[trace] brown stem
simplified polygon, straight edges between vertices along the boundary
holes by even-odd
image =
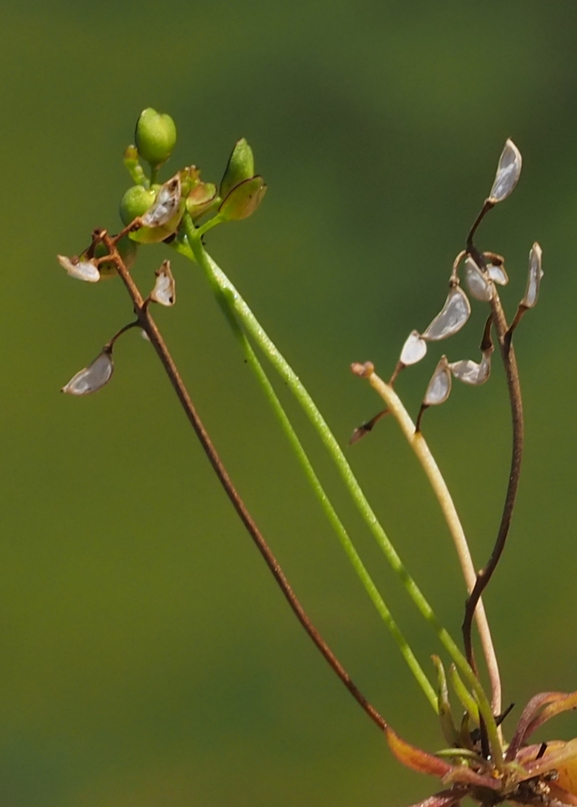
[[[312,622],[292,589],[277,560],[260,531],[229,476],[197,412],[161,334],[150,313],[148,306],[124,264],[116,246],[118,236],[111,238],[105,230],[94,230],[92,243],[100,241],[106,246],[131,299],[140,324],[147,334],[167,374],[185,413],[195,432],[223,488],[270,570],[285,597],[300,623],[330,666],[358,703],[378,727],[384,731],[388,728],[387,722],[362,694]]]
[[[496,540],[489,560],[483,569],[479,571],[475,586],[466,603],[462,632],[467,659],[472,662],[473,656],[471,632],[473,617],[478,601],[489,582],[498,564],[503,552],[510,526],[518,488],[524,439],[524,425],[522,400],[518,368],[506,318],[498,295],[496,291],[491,302],[493,321],[496,330],[507,381],[512,419],[512,452],[509,478],[503,511]],[[468,245],[473,258],[480,267],[484,266],[485,262],[483,257],[469,240]]]

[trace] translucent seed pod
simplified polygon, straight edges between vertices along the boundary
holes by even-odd
[[[515,187],[520,176],[522,165],[522,156],[518,149],[512,140],[508,139],[501,154],[495,178],[488,200],[494,204],[504,200],[511,194]]]
[[[529,259],[529,269],[527,286],[525,294],[520,304],[525,308],[533,308],[537,302],[539,291],[540,281],[543,276],[542,263],[542,251],[540,246],[536,241],[531,248]]]
[[[422,338],[428,341],[437,341],[447,338],[460,330],[465,324],[470,316],[471,310],[469,301],[462,289],[458,286],[453,286],[450,290],[442,310],[422,334]]]
[[[491,355],[494,349],[492,348],[483,352],[481,362],[478,364],[471,360],[463,360],[448,364],[449,368],[453,376],[462,382],[467,384],[476,386],[484,384],[489,379],[491,368]]]
[[[476,299],[484,302],[488,302],[492,299],[494,292],[494,287],[488,275],[480,269],[472,257],[468,256],[465,261],[464,268],[465,276],[465,280],[470,293]]]
[[[100,279],[100,274],[98,268],[94,262],[90,261],[79,261],[77,257],[71,259],[65,256],[57,255],[57,258],[61,266],[66,269],[67,273],[72,277],[88,282],[98,282]]]
[[[435,370],[427,388],[423,402],[423,406],[439,405],[446,401],[449,396],[451,389],[451,372],[449,368],[449,364],[446,356],[442,356]]]
[[[508,276],[503,265],[492,264],[488,264],[486,268],[487,273],[490,279],[495,283],[503,286],[508,284],[509,280]]]
[[[108,383],[113,373],[114,368],[111,351],[105,349],[91,364],[74,375],[72,379],[62,388],[62,392],[69,394],[78,396],[90,394],[99,390]]]
[[[427,345],[425,341],[417,331],[413,330],[407,339],[403,347],[399,362],[405,366],[409,366],[418,362],[426,355],[427,349]]]
[[[150,295],[151,300],[164,306],[171,307],[175,302],[175,281],[171,271],[170,260],[165,260],[156,272],[156,282],[153,290]]]
[[[162,226],[168,223],[173,216],[177,212],[181,198],[181,187],[180,176],[177,174],[159,189],[155,202],[150,208],[142,217],[141,221],[144,226],[153,228]]]

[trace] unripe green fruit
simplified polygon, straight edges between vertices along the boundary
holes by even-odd
[[[121,200],[119,210],[121,219],[124,225],[128,225],[137,217],[144,215],[154,202],[156,194],[154,190],[149,190],[140,185],[135,185],[127,190]]]
[[[242,182],[253,177],[255,172],[253,152],[246,139],[242,137],[236,144],[230,156],[220,187],[220,194],[223,199],[229,194],[232,189]]]
[[[135,137],[136,143],[140,156],[156,168],[169,158],[175,145],[177,136],[176,127],[172,118],[166,114],[159,114],[152,108],[146,108],[141,114],[136,124]]]

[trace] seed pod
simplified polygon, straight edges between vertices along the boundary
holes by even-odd
[[[427,345],[425,341],[416,330],[413,330],[407,339],[403,347],[399,362],[405,366],[407,366],[414,364],[421,360],[426,355],[427,349]]]
[[[481,270],[472,257],[468,256],[465,261],[464,268],[465,276],[465,280],[470,293],[476,299],[484,302],[488,302],[493,298],[494,288],[487,274]]]
[[[504,200],[511,194],[515,187],[520,176],[522,165],[522,156],[518,149],[512,140],[508,139],[501,154],[494,182],[489,196],[488,201],[494,204]]]
[[[69,258],[58,254],[57,258],[61,266],[66,269],[67,273],[72,277],[88,282],[98,282],[100,279],[100,274],[97,265],[92,261],[81,261],[77,258]]]
[[[525,308],[532,308],[536,305],[538,297],[540,285],[540,281],[543,276],[542,263],[542,251],[540,246],[536,241],[533,245],[530,251],[529,262],[529,269],[527,285],[525,294],[520,304]]]
[[[446,356],[442,356],[435,370],[427,388],[423,402],[423,406],[439,405],[446,401],[449,396],[451,389],[451,370],[450,372],[448,361]]]
[[[177,136],[176,127],[172,118],[167,114],[160,114],[152,108],[146,108],[140,115],[136,125],[135,136],[136,143],[140,156],[156,168],[169,158],[175,145]]]
[[[178,210],[181,198],[181,189],[180,176],[177,174],[162,186],[158,192],[154,203],[146,213],[142,217],[142,223],[145,227],[154,228],[162,226],[167,224]]]
[[[219,208],[220,217],[226,220],[240,220],[248,217],[254,213],[259,206],[266,192],[266,186],[262,177],[256,176],[242,182],[232,189]]]
[[[488,264],[486,268],[487,273],[491,280],[495,283],[503,286],[508,284],[509,280],[508,276],[503,265],[492,264]]]
[[[453,376],[464,383],[475,386],[484,384],[488,379],[490,375],[491,365],[491,356],[493,348],[483,352],[481,362],[478,364],[471,360],[463,360],[449,364],[449,368]]]
[[[90,394],[99,390],[108,383],[113,373],[114,368],[111,351],[105,349],[91,364],[74,375],[72,379],[62,388],[62,392],[69,394],[78,396]]]
[[[447,338],[460,330],[465,324],[470,316],[471,310],[469,301],[462,289],[458,286],[453,286],[450,290],[442,310],[422,334],[422,338],[428,341],[437,341]]]
[[[229,159],[220,187],[220,194],[223,199],[229,194],[231,190],[245,180],[253,178],[255,173],[254,158],[252,150],[245,138],[241,138],[235,145]]]
[[[171,271],[170,260],[165,260],[156,272],[156,282],[153,290],[150,296],[151,300],[164,306],[171,307],[175,302],[175,281]]]

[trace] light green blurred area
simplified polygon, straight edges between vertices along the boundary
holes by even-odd
[[[516,340],[526,404],[527,444],[519,502],[509,547],[486,599],[505,679],[505,701],[521,706],[536,691],[577,688],[575,476],[577,143],[576,21],[569,4],[528,0],[443,2],[224,0],[207,3],[4,3],[0,28],[2,196],[2,487],[0,561],[0,803],[9,807],[351,807],[410,804],[434,790],[435,783],[401,769],[386,750],[382,739],[304,635],[241,527],[189,428],[149,346],[132,331],[117,344],[115,378],[102,393],[82,400],[60,396],[59,389],[132,315],[121,283],[81,284],[67,278],[53,256],[82,251],[94,226],[118,227],[117,203],[129,182],[121,161],[139,111],[150,105],[173,114],[180,132],[171,166],[196,163],[206,179],[218,182],[235,139],[247,136],[270,190],[254,218],[211,231],[206,245],[241,290],[311,392],[341,442],[380,406],[371,390],[348,371],[350,361],[371,359],[387,377],[411,328],[423,329],[442,306],[451,264],[489,188],[503,142],[511,136],[524,154],[524,175],[513,197],[493,212],[479,234],[480,246],[505,254],[511,282],[503,297],[511,315],[523,293],[529,248],[536,239],[543,245],[545,274],[540,305],[523,320]],[[433,750],[443,742],[430,709],[377,618],[305,483],[197,267],[174,257],[179,304],[156,314],[197,405],[234,478],[303,602],[359,686],[404,736]],[[457,633],[465,597],[455,558],[435,501],[392,421],[347,452],[384,525],[442,619]],[[485,388],[455,387],[449,403],[425,416],[425,432],[453,491],[479,566],[490,552],[500,515],[508,469],[510,429],[503,374],[498,368]],[[436,645],[384,564],[310,428],[282,385],[276,384],[331,494],[427,671]],[[399,380],[398,389],[414,415],[441,348]],[[451,360],[477,356],[485,311],[479,303],[465,332],[443,346]],[[145,292],[166,250],[145,249],[133,273]],[[566,717],[551,732],[564,738],[577,734],[576,718]]]

